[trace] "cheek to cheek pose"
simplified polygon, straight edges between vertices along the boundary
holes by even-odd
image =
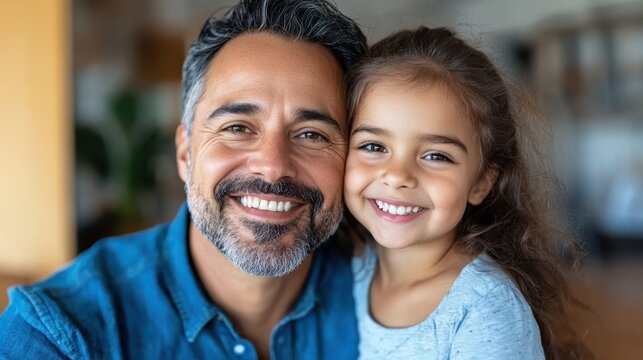
[[[360,336],[360,356],[365,359],[408,358],[452,359],[564,359],[584,358],[587,354],[567,322],[566,302],[568,298],[567,271],[557,251],[559,247],[574,253],[573,241],[558,245],[544,199],[544,190],[535,186],[526,160],[535,149],[528,148],[519,121],[513,114],[506,85],[486,56],[468,45],[447,29],[420,28],[391,35],[373,46],[369,55],[349,75],[351,129],[344,185],[346,204],[352,215],[367,231],[366,243],[353,259],[354,291]]]

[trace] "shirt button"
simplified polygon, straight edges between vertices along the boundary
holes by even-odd
[[[244,345],[242,344],[236,344],[233,348],[234,353],[238,355],[242,355],[245,351],[246,349]]]

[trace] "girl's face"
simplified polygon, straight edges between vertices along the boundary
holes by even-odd
[[[404,85],[385,81],[371,85],[363,95],[353,119],[345,182],[345,200],[352,214],[368,229],[379,244],[388,248],[403,248],[417,244],[454,241],[456,228],[462,217],[468,202],[476,206],[484,199],[493,184],[493,176],[480,176],[481,162],[480,148],[471,121],[464,116],[457,101],[443,86]]]

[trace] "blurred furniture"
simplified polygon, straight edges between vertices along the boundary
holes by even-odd
[[[551,122],[555,139],[555,158],[560,176],[564,179],[569,196],[566,204],[574,215],[575,227],[584,238],[590,242],[590,250],[604,257],[636,249],[643,250],[643,140],[643,2],[625,5],[601,7],[571,16],[559,16],[542,23],[533,42],[534,81],[538,95]]]

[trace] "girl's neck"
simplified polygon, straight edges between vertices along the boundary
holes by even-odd
[[[369,303],[371,315],[376,322],[389,327],[407,327],[419,323],[428,317],[439,305],[452,286],[454,282],[467,262],[467,256],[455,246],[453,241],[444,244],[432,243],[418,244],[402,249],[389,249],[378,246],[379,262],[369,292]]]
[[[470,259],[461,251],[455,245],[455,241],[449,242],[418,244],[402,249],[390,249],[377,245],[378,257],[378,269],[376,276],[379,283],[384,287],[410,287],[434,278],[446,272],[453,271],[459,272]]]

